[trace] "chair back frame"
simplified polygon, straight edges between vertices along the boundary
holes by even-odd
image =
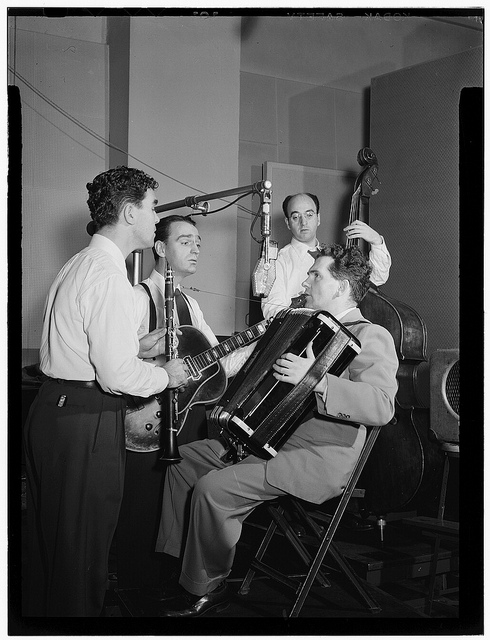
[[[278,526],[299,552],[298,547],[305,548],[298,537],[290,529],[286,531],[275,514],[282,514],[282,508],[278,509],[269,504],[269,511],[275,520],[271,523],[248,572],[238,592],[243,595],[247,593],[256,569],[262,570],[271,577],[292,587],[296,590],[296,598],[288,617],[298,617],[315,579],[325,586],[325,579],[320,570],[326,554],[330,552],[342,571],[356,589],[372,613],[378,613],[381,609],[378,604],[367,592],[334,545],[333,539],[348,503],[351,498],[365,464],[373,448],[382,426],[377,425],[372,427],[367,427],[368,433],[362,450],[342,494],[338,505],[325,531],[320,535],[320,528],[311,519],[298,500],[292,496],[287,496],[299,512],[304,515],[319,539],[319,546],[313,558],[308,554],[310,560],[309,564],[304,557],[305,553],[299,553],[309,568],[304,580],[299,585],[296,581],[292,583],[287,576],[281,574],[261,561],[271,539]],[[291,536],[295,538],[295,542],[291,541]]]

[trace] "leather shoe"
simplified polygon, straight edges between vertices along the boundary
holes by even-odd
[[[202,596],[196,596],[186,592],[180,598],[175,600],[171,603],[172,609],[162,609],[159,614],[159,617],[198,617],[209,611],[214,610],[219,612],[227,608],[229,604],[229,593],[226,581],[223,581],[211,592]]]

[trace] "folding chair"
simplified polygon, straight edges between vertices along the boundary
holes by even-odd
[[[333,541],[337,528],[356,487],[357,482],[374,445],[382,426],[367,427],[368,431],[364,446],[345,488],[333,516],[317,510],[313,511],[306,509],[302,501],[292,496],[287,496],[267,504],[268,511],[272,518],[271,522],[243,581],[238,591],[240,595],[247,595],[256,571],[260,571],[277,581],[295,590],[296,598],[288,617],[298,617],[315,579],[323,588],[331,585],[320,568],[328,552],[372,613],[379,613],[381,609],[377,602],[369,595],[359,579],[350,568]],[[275,533],[281,532],[294,548],[308,569],[305,575],[288,575],[277,570],[264,561],[265,554]],[[318,547],[314,556],[312,555],[290,522],[287,517],[292,512],[299,514],[303,523],[313,534],[309,541],[313,540]],[[316,521],[323,522],[323,526]]]

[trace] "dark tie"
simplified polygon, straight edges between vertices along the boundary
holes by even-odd
[[[192,323],[188,305],[186,301],[184,296],[179,288],[175,288],[174,296],[179,323],[179,325],[192,325]]]

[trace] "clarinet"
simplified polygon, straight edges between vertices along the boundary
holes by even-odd
[[[162,435],[162,455],[160,460],[170,463],[178,462],[182,459],[179,453],[177,441],[178,426],[179,420],[178,396],[179,392],[177,389],[167,389],[163,392],[164,398],[166,421],[166,425]],[[177,346],[178,342],[176,332],[174,312],[174,290],[173,271],[167,260],[165,275],[165,288],[164,292],[165,298],[166,332],[165,338],[166,350],[166,361],[178,358]]]

